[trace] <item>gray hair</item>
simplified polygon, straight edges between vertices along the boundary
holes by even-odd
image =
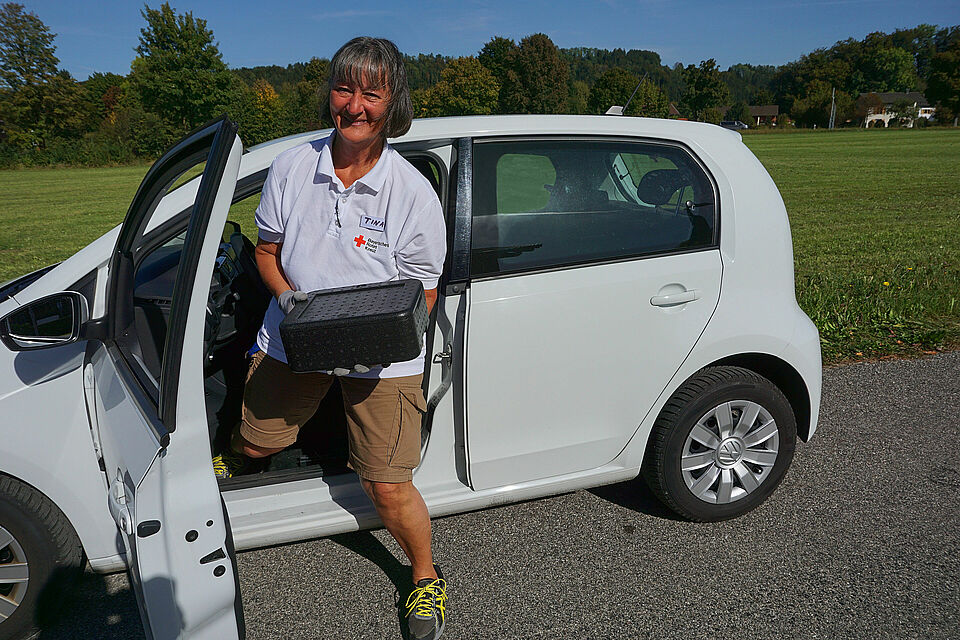
[[[387,88],[390,95],[388,108],[384,117],[385,122],[380,134],[385,138],[402,136],[409,130],[412,119],[413,109],[402,56],[395,44],[387,39],[367,37],[357,37],[344,44],[335,54],[330,64],[329,87],[331,91],[336,83],[347,82],[359,86],[363,85],[364,79],[378,88]]]

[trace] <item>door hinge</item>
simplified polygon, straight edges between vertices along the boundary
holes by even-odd
[[[433,359],[433,363],[438,364],[442,363],[443,361],[452,362],[452,344],[447,344],[442,352],[434,355]]]

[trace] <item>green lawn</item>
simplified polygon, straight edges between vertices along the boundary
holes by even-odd
[[[960,344],[960,129],[918,130],[823,131],[786,135],[744,136],[744,140],[769,170],[784,197],[791,220],[795,250],[797,292],[800,304],[821,330],[825,360],[832,362],[852,358],[918,353]],[[98,169],[32,169],[0,171],[0,282],[66,257],[120,222],[147,166]],[[253,213],[258,197],[234,205],[231,215],[253,237]]]
[[[81,168],[0,170],[0,283],[20,275],[68,257],[121,222],[149,165],[95,169]],[[253,228],[253,213],[260,197],[251,197],[231,208],[231,218],[239,222],[245,230]]]
[[[147,166],[130,166],[104,169],[31,169],[0,171],[0,282],[66,258],[121,221]]]
[[[745,142],[768,169],[783,195],[791,221],[795,252],[797,295],[800,304],[820,329],[825,359],[830,361],[867,356],[916,353],[960,343],[960,129],[929,129],[925,130],[848,130],[744,137]]]

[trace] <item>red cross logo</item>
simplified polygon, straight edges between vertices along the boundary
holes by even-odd
[[[366,240],[365,240],[363,235],[359,235],[358,237],[354,238],[354,242],[355,242],[358,248],[366,244]]]

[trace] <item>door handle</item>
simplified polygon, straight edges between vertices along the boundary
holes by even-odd
[[[118,476],[114,481],[109,492],[109,500],[108,504],[110,512],[119,528],[128,535],[132,535],[134,530],[133,521],[128,506],[128,501],[122,477],[122,474],[118,468]]]
[[[651,305],[659,307],[670,307],[682,304],[696,300],[700,298],[700,294],[699,290],[688,290],[679,293],[664,295],[653,296],[650,300]]]

